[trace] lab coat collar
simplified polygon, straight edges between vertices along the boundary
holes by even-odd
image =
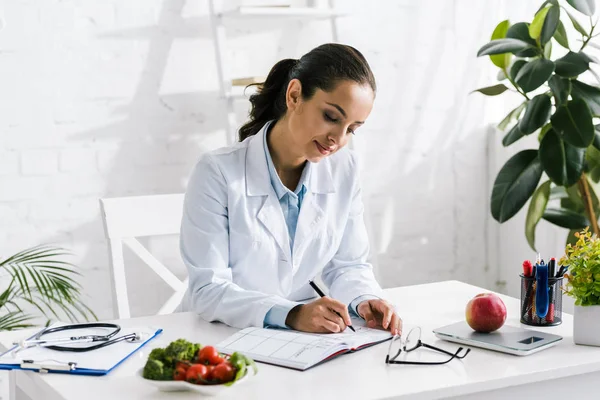
[[[248,149],[246,157],[246,192],[248,196],[255,196],[268,195],[273,193],[273,189],[271,183],[265,153],[264,143],[266,132],[269,126],[274,121],[268,121],[258,133],[249,139]],[[323,194],[336,192],[331,169],[331,164],[330,159],[326,158],[317,163],[313,163],[310,169],[310,173],[307,178],[308,184],[306,185],[309,192]]]

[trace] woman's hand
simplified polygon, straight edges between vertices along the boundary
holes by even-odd
[[[395,312],[393,305],[384,300],[378,299],[366,300],[360,303],[357,308],[359,315],[366,321],[368,328],[382,327],[387,330],[389,330],[394,335],[401,335],[402,331],[402,320]]]
[[[332,298],[325,296],[312,302],[294,307],[288,314],[286,320],[286,324],[295,330],[316,333],[338,333],[344,331],[347,325],[351,324],[349,313],[346,305]],[[336,314],[335,312],[339,313],[341,317]]]

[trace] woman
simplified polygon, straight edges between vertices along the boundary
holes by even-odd
[[[365,58],[353,47],[337,44],[325,44],[314,49],[298,60],[286,59],[275,64],[256,94],[251,96],[250,120],[240,130],[240,143],[205,154],[194,168],[186,194],[181,232],[181,252],[189,272],[188,305],[208,321],[221,321],[234,327],[273,326],[311,332],[342,332],[351,322],[350,315],[355,313],[366,320],[369,327],[380,326],[394,334],[401,334],[401,321],[391,304],[384,300],[367,259],[369,244],[363,220],[363,211],[355,156],[345,147],[350,137],[366,120],[372,109],[376,87],[373,75]],[[320,274],[331,295],[314,300],[316,294],[308,282]]]

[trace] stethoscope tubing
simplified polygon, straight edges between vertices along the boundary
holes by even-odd
[[[119,325],[111,323],[84,323],[82,324],[73,324],[44,329],[30,339],[17,343],[21,349],[24,349],[36,346],[40,346],[45,348],[59,351],[76,352],[86,352],[107,346],[125,340],[135,340],[139,338],[136,333],[126,335],[116,338],[113,337],[120,332],[121,328]],[[106,335],[87,335],[58,338],[42,339],[42,336],[58,332],[66,332],[70,330],[81,329],[87,328],[108,328],[114,330]],[[100,342],[94,346],[78,347],[74,347],[59,345],[62,343],[70,344],[77,343],[90,343],[93,342]]]

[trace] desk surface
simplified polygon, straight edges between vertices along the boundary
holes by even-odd
[[[356,353],[345,355],[303,372],[263,364],[259,364],[259,374],[244,384],[233,388],[220,398],[260,399],[278,397],[285,393],[285,399],[328,398],[352,399],[413,398],[435,398],[463,395],[558,378],[600,371],[600,348],[573,345],[572,337],[572,315],[563,314],[563,325],[550,328],[535,328],[564,336],[563,341],[557,346],[527,357],[520,357],[474,348],[467,358],[441,366],[386,365],[384,361],[388,348],[387,342]],[[163,347],[171,341],[181,337],[205,344],[216,344],[236,330],[218,323],[208,323],[190,312],[169,315],[137,318],[118,321],[123,327],[147,324],[163,327],[164,331],[162,335],[148,344],[147,348],[104,377],[71,376],[58,374],[41,375],[26,371],[48,394],[45,398],[76,400],[84,393],[87,400],[101,400],[122,398],[167,399],[197,398],[199,394],[190,392],[162,393],[135,376],[136,371],[143,366],[149,351],[155,347]],[[432,329],[464,319],[464,306],[473,296],[485,290],[456,281],[443,282],[390,289],[385,290],[396,306],[406,324],[422,326],[422,340],[453,350],[457,345],[435,339]],[[519,326],[518,299],[502,296],[508,309],[507,325]],[[17,338],[22,337],[23,333],[5,332],[0,335],[0,345],[7,347]]]

